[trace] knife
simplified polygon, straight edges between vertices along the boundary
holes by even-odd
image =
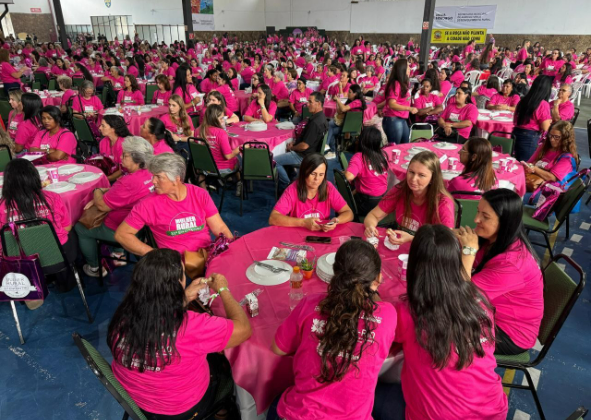
[[[273,266],[262,262],[254,261],[257,266],[260,266],[271,271],[275,273],[282,272],[288,272],[289,270]]]

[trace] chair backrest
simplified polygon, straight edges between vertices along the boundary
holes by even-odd
[[[554,209],[556,216],[556,220],[558,223],[562,223],[570,213],[577,204],[577,202],[584,196],[588,181],[583,181],[580,177],[572,183],[568,189],[564,194]]]
[[[49,80],[48,85],[48,90],[56,90],[57,88],[57,84],[56,79],[53,78]]]
[[[113,374],[111,366],[104,358],[95,347],[77,333],[72,334],[75,343],[91,370],[102,384],[123,408],[128,415],[134,420],[148,420],[134,401]]]
[[[78,77],[72,79],[73,86],[77,89],[81,86],[85,79]]]
[[[578,118],[580,111],[580,109],[575,107],[575,109],[573,117],[570,122],[574,126]]]
[[[9,115],[12,110],[12,108],[9,102],[7,101],[2,100],[1,102],[0,100],[0,116],[5,123],[8,123]]]
[[[72,122],[76,136],[78,140],[84,143],[96,143],[96,141],[88,124],[88,123],[82,114],[74,113],[72,120]]]
[[[42,267],[46,267],[63,263],[66,261],[64,257],[62,247],[51,221],[47,219],[39,218],[35,219],[14,222],[17,226],[20,243],[24,251],[27,256],[38,254],[40,263]],[[16,256],[20,255],[18,245],[7,223],[1,229],[2,234],[1,238],[3,253],[8,256]]]
[[[157,84],[146,84],[145,97],[145,103],[147,104],[151,104],[154,93],[159,89]]]
[[[326,146],[329,134],[329,131],[328,131],[324,134],[322,142],[319,143],[319,148],[318,146],[317,152],[321,154],[322,155],[324,155],[324,153]]]
[[[410,131],[410,142],[414,142],[415,140],[423,138],[430,139],[434,136],[433,126],[431,124],[421,123],[416,123],[411,126]]]
[[[363,112],[347,112],[343,124],[341,133],[350,133],[355,135],[359,135],[363,127]]]
[[[334,178],[337,189],[341,195],[345,200],[353,212],[354,216],[354,221],[359,222],[358,210],[352,191],[351,187],[349,183],[342,172],[335,168],[334,173]]]
[[[199,115],[195,114],[191,114],[190,117],[192,121],[193,125],[193,127],[197,128],[200,124],[199,117]]]
[[[591,155],[591,119],[588,119],[587,122],[587,128],[588,146],[588,151],[590,157]]]
[[[349,163],[344,152],[340,151],[336,154],[338,154],[338,159],[343,171],[346,171],[348,167],[348,163]]]
[[[274,179],[274,173],[272,163],[272,156],[266,143],[258,142],[246,142],[243,146],[242,172],[243,180],[256,179],[260,180],[265,178]]]
[[[511,133],[505,132],[495,131],[489,134],[488,139],[492,146],[501,146],[504,154],[512,155],[515,141],[515,136]],[[505,135],[510,136],[505,138]]]
[[[475,85],[478,80],[479,80],[482,73],[481,71],[475,70],[471,70],[465,74],[465,81],[469,81],[472,85]]]
[[[468,191],[455,191],[450,194],[452,194],[456,207],[456,228],[463,226],[468,226],[475,229],[475,224],[474,220],[476,216],[478,203],[479,203],[479,198],[482,194],[478,192]],[[463,198],[459,198],[456,196],[465,196],[467,195],[471,195],[475,196],[474,199]]]
[[[35,72],[34,75],[34,80],[35,82],[39,82],[41,85],[46,86],[48,85],[48,78],[45,72]]]
[[[32,90],[41,90],[41,82],[37,81],[34,81],[32,84]]]
[[[302,118],[304,119],[310,117],[311,114],[307,106],[303,106],[302,111]]]
[[[0,146],[0,172],[4,172],[5,169],[7,164],[12,160],[12,156],[10,150],[7,146]]]
[[[190,158],[193,163],[193,168],[199,172],[206,172],[216,174],[219,176],[219,172],[207,141],[193,137],[188,138]]]

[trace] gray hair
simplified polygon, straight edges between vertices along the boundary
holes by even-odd
[[[573,92],[573,87],[569,84],[565,83],[561,85],[561,87],[568,88],[569,90],[569,97]]]
[[[305,58],[306,63],[309,63],[313,61],[313,57],[310,55],[306,55]]]
[[[122,144],[123,152],[125,153],[129,153],[134,163],[139,164],[140,168],[145,168],[153,157],[153,146],[145,139],[141,137],[137,136],[127,136]]]
[[[122,74],[120,68],[116,66],[113,66],[109,69],[112,70],[114,69],[117,73],[118,76],[121,76]]]
[[[178,155],[173,153],[163,153],[153,157],[148,163],[148,170],[154,175],[161,173],[165,173],[170,181],[175,181],[178,176],[183,183],[186,172],[186,164],[185,159]]]
[[[375,75],[375,70],[374,66],[366,66],[365,69],[366,73],[369,72],[370,72]]]
[[[66,89],[70,89],[72,86],[72,80],[69,76],[65,75],[62,75],[57,78],[57,83]]]
[[[285,76],[283,72],[278,71],[276,73],[275,71],[274,77],[280,78],[279,79],[280,81],[284,81],[285,80]]]
[[[84,80],[80,86],[79,91],[81,94],[87,89],[92,89],[94,93],[95,90],[95,87],[92,81],[86,80]]]
[[[43,67],[47,67],[48,63],[46,59],[42,57],[41,57],[38,62],[39,66]]]

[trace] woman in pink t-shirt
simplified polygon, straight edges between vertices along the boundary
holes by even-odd
[[[100,79],[104,82],[109,82],[113,85],[113,90],[116,91],[123,89],[124,85],[124,78],[119,68],[113,65],[110,69],[109,74]]]
[[[560,121],[553,125],[543,144],[540,145],[530,159],[526,162],[521,162],[524,167],[525,174],[534,174],[548,182],[558,182],[564,184],[570,176],[574,175],[580,159],[577,151],[574,128],[570,122],[566,121]]]
[[[95,94],[95,88],[92,82],[86,80],[79,86],[79,94],[73,100],[72,107],[75,112],[80,114],[84,114],[84,117],[96,119],[98,112],[104,108],[104,107],[101,101]]]
[[[223,73],[219,73],[217,80],[217,87],[214,89],[219,92],[224,96],[227,108],[233,113],[238,112],[238,104],[234,93],[234,89],[229,78],[227,74]]]
[[[503,82],[501,92],[493,95],[490,100],[486,106],[489,110],[514,112],[516,107],[520,100],[520,96],[518,94],[515,89],[515,84],[512,79],[508,79]]]
[[[131,136],[126,123],[123,117],[116,115],[104,115],[100,125],[99,130],[104,137],[99,143],[99,154],[109,158],[117,165],[117,169],[112,174],[108,176],[109,181],[113,182],[119,178],[122,174],[120,166],[122,162],[122,145],[125,137]]]
[[[0,80],[4,86],[5,93],[8,94],[10,90],[15,89],[21,89],[21,83],[20,79],[23,74],[23,70],[17,71],[10,63],[10,55],[8,50],[4,49],[0,49]]]
[[[336,113],[334,118],[329,122],[328,129],[327,145],[328,145],[330,149],[327,159],[334,158],[337,150],[336,139],[341,133],[345,118],[348,112],[359,112],[363,114],[367,107],[362,89],[359,85],[355,84],[351,86],[348,92],[346,101],[343,103],[340,98],[336,95],[332,98],[336,105]]]
[[[175,80],[172,90],[172,94],[181,96],[185,104],[186,109],[190,112],[195,111],[202,108],[203,104],[201,96],[195,87],[192,83],[192,74],[190,69],[185,63],[177,68]]]
[[[572,84],[573,79],[572,78],[572,66],[569,62],[562,65],[554,78],[553,86],[556,88],[560,87],[563,84]]]
[[[159,89],[154,93],[152,98],[151,103],[161,106],[166,106],[170,97],[172,93],[169,79],[164,75],[161,74],[156,76],[155,80]]]
[[[181,256],[178,252],[167,249],[158,249],[150,252],[135,265],[130,286],[109,324],[107,343],[113,355],[113,374],[147,418],[154,419],[168,418],[201,420],[214,409],[218,384],[230,381],[228,361],[220,354],[224,349],[237,346],[250,337],[251,329],[247,316],[230,292],[227,281],[223,275],[213,273],[211,281],[194,281],[187,287]],[[214,316],[189,310],[187,303],[197,299],[200,290],[207,286],[220,295],[227,317]]]
[[[351,183],[355,182],[355,191],[354,196],[357,207],[357,212],[359,216],[364,217],[374,208],[377,206],[387,189],[388,175],[388,163],[385,155],[382,149],[382,139],[381,132],[375,127],[365,127],[363,130],[359,139],[360,152],[353,155],[345,172],[346,179]]]
[[[171,135],[176,144],[176,150],[183,149],[189,154],[188,139],[193,135],[195,128],[192,121],[185,108],[183,100],[179,95],[173,94],[168,101],[168,106],[169,112],[160,118]]]
[[[487,102],[496,94],[498,94],[500,89],[499,79],[496,75],[492,75],[487,79],[486,84],[481,85],[472,93],[472,97],[476,99],[477,105],[479,109],[484,108]]]
[[[449,69],[447,68],[442,68],[439,74],[439,79],[441,88],[440,89],[441,96],[444,101],[447,97],[448,97],[450,93],[452,88],[452,84],[449,80],[451,73]]]
[[[490,302],[495,308],[496,338],[496,354],[513,355],[523,353],[535,345],[544,310],[543,289],[543,278],[533,249],[524,230],[522,219],[523,213],[523,205],[521,197],[511,190],[499,188],[484,193],[478,205],[478,210],[474,221],[477,227],[473,230],[469,227],[458,229],[457,236],[464,249],[462,258],[465,271],[475,285],[484,291]]]
[[[302,227],[312,231],[322,231],[327,232],[332,230],[339,224],[347,223],[353,220],[353,212],[335,187],[327,180],[326,173],[328,166],[326,159],[318,153],[313,153],[305,156],[301,163],[297,180],[287,188],[273,209],[269,218],[269,224],[274,226],[297,227]],[[336,217],[330,218],[332,211],[336,212]]]
[[[410,249],[407,272],[407,294],[396,307],[398,317],[394,341],[401,344],[404,355],[404,363],[401,374],[401,385],[378,384],[375,407],[380,407],[377,418],[405,418],[409,420],[434,419],[469,419],[506,420],[508,408],[507,398],[503,391],[501,378],[496,372],[494,318],[494,310],[484,294],[473,284],[466,281],[469,277],[464,270],[461,250],[457,239],[451,230],[440,225],[426,225],[419,229]],[[406,416],[399,416],[395,414],[403,405]],[[400,390],[401,386],[404,394],[404,403]]]
[[[432,92],[433,89],[432,80],[428,78],[424,78],[421,82],[421,87],[419,96],[413,101],[413,105],[416,109],[417,107],[416,122],[423,122],[428,118],[435,118],[443,111],[442,98],[438,95]]]
[[[40,111],[44,107],[41,99],[37,94],[31,93],[25,93],[21,95],[21,100],[23,107],[23,121],[19,124],[15,139],[15,152],[20,153],[22,150],[30,148],[37,134],[42,128]]]
[[[451,180],[447,188],[449,192],[461,191],[482,193],[498,186],[496,177],[492,163],[492,150],[490,142],[486,139],[478,137],[470,137],[464,144],[459,154],[460,160],[464,168],[461,174]],[[479,199],[479,196],[467,194],[468,195],[453,195],[457,198],[464,199]]]
[[[471,129],[475,125],[478,118],[478,109],[471,102],[471,89],[466,87],[460,87],[456,89],[455,98],[455,102],[448,101],[447,106],[438,120],[438,128],[436,133],[440,139],[448,139],[455,143],[464,143],[469,136]]]
[[[574,103],[569,100],[569,99],[572,94],[572,85],[564,84],[559,87],[558,93],[558,97],[550,103],[552,119],[552,123],[555,123],[561,120],[567,121],[571,121],[573,119],[575,112],[575,108]]]
[[[391,189],[380,202],[366,217],[364,221],[366,237],[376,237],[380,234],[377,230],[377,224],[391,213],[395,213],[398,230],[392,230],[388,233],[390,242],[395,245],[400,245],[412,241],[414,233],[424,224],[442,224],[451,228],[455,227],[455,210],[453,200],[445,189],[439,160],[436,154],[430,151],[417,153],[410,161],[405,179]]]
[[[140,136],[146,139],[153,147],[154,151],[154,155],[158,155],[162,153],[174,153],[174,149],[177,147],[170,131],[166,129],[164,122],[160,118],[152,117],[147,119],[141,127]]]
[[[381,260],[373,246],[361,240],[352,240],[343,244],[336,253],[333,278],[327,294],[316,294],[305,297],[278,328],[272,347],[273,352],[281,356],[293,355],[294,384],[287,389],[270,408],[266,419],[273,420],[284,418],[292,420],[351,418],[362,420],[372,420],[373,394],[381,367],[388,354],[394,338],[397,316],[393,306],[379,298],[378,289],[383,281],[381,272]]]
[[[213,104],[207,106],[204,119],[199,128],[198,133],[199,138],[207,141],[209,145],[213,158],[221,174],[231,173],[237,170],[239,165],[239,161],[237,157],[240,153],[239,146],[233,149],[230,145],[228,134],[224,129],[225,124],[224,119],[226,115],[222,106]]]
[[[70,163],[77,162],[73,156],[76,152],[77,140],[73,133],[61,126],[61,113],[58,107],[52,106],[46,106],[40,111],[42,125],[46,128],[37,133],[29,149],[31,152],[42,152],[46,153],[46,159],[51,162],[57,162],[64,161]]]
[[[144,105],[144,96],[141,92],[137,80],[135,76],[131,74],[127,74],[124,79],[124,89],[120,90],[118,94],[116,103],[121,106],[129,106]]]
[[[388,143],[408,143],[410,131],[407,121],[410,113],[415,115],[419,110],[415,107],[411,106],[411,92],[409,88],[409,78],[410,70],[406,59],[398,59],[395,63],[385,88],[385,95],[386,103],[383,109],[383,116],[382,127],[388,139]]]
[[[11,139],[15,139],[17,134],[18,128],[20,123],[22,123],[24,119],[23,106],[21,98],[22,98],[22,91],[16,89],[9,92],[9,102],[12,108],[12,112],[11,110],[8,117],[7,127],[7,131]]]
[[[312,90],[306,87],[306,80],[300,77],[297,81],[297,87],[290,95],[289,101],[290,103],[290,108],[293,114],[292,121],[295,125],[299,124],[302,120],[302,115],[303,107],[306,106],[308,99],[312,92]]]
[[[224,112],[225,117],[226,117],[224,121],[226,125],[234,124],[240,122],[239,117],[235,114],[229,111],[226,105],[225,98],[221,93],[216,90],[211,90],[207,95],[205,101],[207,107],[211,105],[217,105],[221,106]],[[200,113],[199,120],[200,125],[203,121],[206,113],[206,109]]]
[[[249,122],[258,121],[262,121],[266,123],[270,123],[274,120],[277,109],[277,104],[272,99],[272,92],[270,87],[265,84],[259,84],[253,99],[243,116],[244,121]]]

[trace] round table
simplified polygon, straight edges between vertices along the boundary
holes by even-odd
[[[388,156],[389,169],[393,172],[397,179],[403,179],[406,175],[407,168],[402,166],[410,162],[404,158],[408,155],[408,150],[413,147],[421,147],[426,148],[432,151],[440,158],[445,154],[448,158],[453,157],[457,158],[458,162],[456,171],[463,171],[463,166],[459,161],[459,151],[463,145],[447,143],[455,147],[453,150],[447,150],[436,148],[434,142],[417,142],[415,143],[410,143],[388,146],[384,148]],[[495,168],[495,173],[498,180],[508,181],[514,185],[514,191],[522,197],[525,195],[526,191],[524,170],[521,164],[515,162],[517,168],[509,172],[499,168]],[[392,161],[392,150],[399,149],[402,153],[397,164]],[[493,165],[501,159],[510,157],[509,155],[498,153],[497,156],[493,156]],[[445,173],[448,168],[449,159],[440,165]],[[449,180],[445,180],[445,185],[449,184]],[[508,187],[502,184],[501,187]]]
[[[52,93],[50,92],[49,96],[43,96],[39,95],[42,101],[44,107],[45,106],[55,106],[59,107],[61,104],[63,93]]]
[[[101,75],[96,74],[92,74],[93,80],[93,82],[96,88],[97,87],[102,86],[103,84],[102,78],[105,77],[105,74],[99,74]]]
[[[265,143],[269,146],[269,150],[275,155],[281,154],[285,153],[285,144],[293,138],[293,130],[284,130],[276,128],[276,123],[272,122],[267,124],[268,129],[265,131],[249,131],[244,128],[248,123],[246,122],[239,122],[228,127],[230,144],[233,149],[240,146],[246,142],[251,142],[256,141]]]
[[[493,132],[498,131],[508,134],[502,136],[509,138],[514,128],[513,117],[513,112],[495,112],[492,117],[487,113],[483,113],[479,109],[479,117],[476,123],[477,135],[486,138]],[[511,121],[500,121],[496,119],[501,117],[502,118],[511,118]]]
[[[59,194],[70,215],[72,225],[76,223],[82,215],[84,206],[90,201],[93,196],[94,189],[99,188],[109,188],[110,184],[107,178],[101,170],[93,166],[85,165],[79,165],[84,167],[84,172],[100,173],[102,176],[96,180],[81,184],[76,184],[76,189],[74,190]],[[56,164],[38,165],[36,167],[46,167],[44,168],[59,167],[67,164],[65,163],[54,163]],[[66,181],[76,174],[70,174],[68,175],[59,175],[59,181]]]
[[[154,107],[151,111],[138,113],[134,111],[131,115],[125,116],[120,113],[113,114],[123,116],[128,126],[129,130],[131,134],[139,136],[141,131],[141,127],[146,120],[152,117],[160,117],[163,115],[168,113],[168,106],[160,106]],[[102,109],[98,114],[97,125],[100,125],[102,118],[107,110],[111,110],[115,108]]]
[[[305,244],[305,237],[309,235],[332,237],[332,244],[311,244],[315,250],[314,255],[318,257],[337,250],[341,243],[353,236],[364,237],[364,225],[355,223],[342,224],[338,225],[331,233],[313,232],[303,228],[271,227],[264,228],[243,236],[230,245],[228,250],[211,261],[207,270],[208,277],[212,273],[220,273],[226,276],[233,295],[239,302],[247,294],[257,289],[264,290],[259,296],[259,315],[250,319],[253,332],[249,340],[234,348],[225,350],[226,355],[232,366],[233,377],[237,385],[250,393],[256,403],[256,409],[259,414],[266,410],[274,398],[293,383],[292,358],[277,356],[270,350],[277,328],[290,313],[289,302],[289,282],[274,286],[260,286],[249,281],[245,274],[248,267],[255,261],[265,260],[273,246],[281,247],[280,241],[296,244]],[[397,251],[392,251],[383,246],[383,238],[377,249],[382,261],[382,270],[384,281],[379,290],[381,298],[395,304],[401,295],[406,293],[406,283],[400,280],[398,273],[398,255],[409,252],[410,244],[405,244]],[[304,290],[305,294],[326,293],[327,285],[314,274],[310,280],[304,280]],[[221,300],[215,299],[212,306],[214,314],[225,315]],[[382,235],[386,231],[379,229]]]
[[[238,105],[238,109],[241,115],[245,115],[244,114],[248,108],[251,102],[251,97],[252,93],[248,93],[243,90],[235,90],[234,93]]]
[[[364,112],[363,121],[368,121],[372,119],[377,113],[377,105],[372,102],[366,102],[367,107]],[[336,103],[331,100],[326,100],[324,103],[324,113],[327,118],[333,118],[336,113]]]

